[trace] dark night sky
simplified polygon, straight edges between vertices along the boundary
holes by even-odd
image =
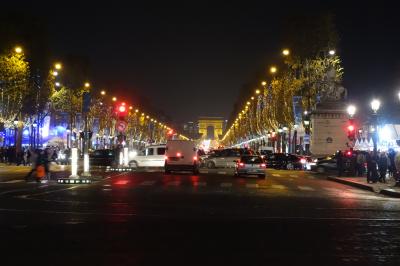
[[[383,101],[389,103],[400,86],[399,69],[400,25],[396,9],[390,2],[380,1],[379,6],[368,4],[364,1],[323,1],[323,5],[315,1],[282,1],[286,4],[271,4],[266,1],[260,2],[243,1],[239,4],[218,5],[214,2],[198,1],[186,1],[186,4],[176,4],[160,5],[155,2],[145,5],[111,1],[106,4],[64,4],[59,0],[56,6],[50,8],[38,5],[31,6],[31,11],[46,16],[50,24],[50,34],[52,53],[61,55],[72,53],[89,56],[91,64],[91,75],[97,86],[110,90],[116,95],[134,99],[137,94],[145,95],[156,106],[172,116],[175,121],[193,120],[202,115],[208,115],[228,117],[242,85],[254,79],[255,74],[274,62],[282,46],[280,40],[283,22],[289,13],[322,12],[329,10],[335,14],[337,26],[341,40],[338,51],[342,58],[345,72],[344,85],[349,91],[350,96],[354,101],[365,104],[373,95],[380,96]]]

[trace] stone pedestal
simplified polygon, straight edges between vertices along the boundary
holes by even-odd
[[[318,105],[311,115],[311,126],[312,124],[310,149],[311,153],[316,156],[322,156],[334,154],[337,150],[346,150],[348,141],[347,134],[348,116],[346,110],[346,103],[342,101],[335,102],[326,102]]]

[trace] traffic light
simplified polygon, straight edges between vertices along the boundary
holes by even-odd
[[[121,102],[123,103],[118,104],[116,108],[116,113],[119,119],[123,120],[127,114],[127,107],[125,103],[126,102]]]
[[[349,140],[354,140],[355,138],[355,129],[354,125],[350,124],[347,129],[348,129],[348,136]]]

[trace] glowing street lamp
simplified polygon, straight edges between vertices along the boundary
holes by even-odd
[[[60,63],[55,63],[54,65],[55,69],[60,70],[62,69],[62,64]]]
[[[257,95],[260,94],[260,90],[258,89],[257,88],[255,92]]]
[[[104,96],[105,94],[106,96],[106,91],[104,90],[103,90],[99,93]]]
[[[378,109],[379,110],[381,102],[380,104],[380,101],[377,99],[373,99],[375,100],[372,100],[370,104],[371,104],[371,108],[375,114],[376,112],[377,114]]]
[[[115,101],[113,102],[117,101],[117,97],[112,97],[112,101]]]
[[[334,50],[329,50],[329,55],[333,56],[334,54],[335,56],[336,51]]]
[[[284,56],[288,56],[290,53],[289,49],[284,49],[282,52],[282,53]]]
[[[55,82],[55,86],[58,87],[62,86],[61,85],[59,82]]]
[[[356,107],[353,105],[349,105],[347,108],[347,112],[351,118],[355,115],[356,111]]]
[[[270,73],[275,74],[277,72],[277,68],[275,66],[271,66],[273,67],[270,67]]]
[[[57,71],[53,71],[52,74],[54,76],[58,76],[58,72]]]
[[[89,82],[85,82],[84,85],[85,88],[89,88],[90,87],[90,83]]]
[[[22,47],[18,46],[16,46],[14,50],[17,54],[19,54],[23,52],[23,51]]]
[[[262,81],[261,84],[262,86],[266,86],[267,84],[267,82],[266,81]]]

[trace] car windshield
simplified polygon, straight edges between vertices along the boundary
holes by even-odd
[[[263,162],[261,157],[257,156],[245,156],[241,157],[240,161],[246,164],[261,164]]]

